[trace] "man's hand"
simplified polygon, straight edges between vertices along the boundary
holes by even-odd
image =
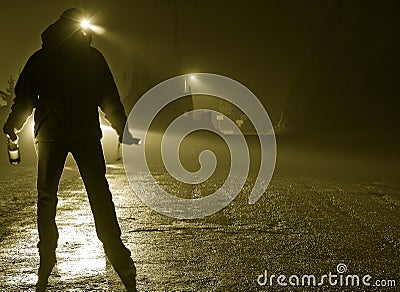
[[[137,138],[134,138],[129,131],[130,130],[125,129],[123,136],[120,136],[119,138],[119,142],[123,144],[130,145],[134,145],[132,144],[139,145],[141,144],[141,139]]]
[[[12,141],[16,141],[18,138],[15,132],[16,132],[14,128],[10,126],[6,123],[3,128],[3,131]]]

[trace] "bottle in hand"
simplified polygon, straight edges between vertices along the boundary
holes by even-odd
[[[18,142],[18,139],[14,140],[14,141],[9,138],[8,139],[7,144],[9,160],[10,164],[14,165],[18,165],[21,162],[20,153]]]

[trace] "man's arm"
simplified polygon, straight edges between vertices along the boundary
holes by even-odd
[[[128,130],[129,129],[125,129],[127,118],[124,108],[121,102],[117,87],[110,69],[104,57],[99,51],[95,50],[99,61],[99,66],[100,66],[98,74],[99,78],[98,82],[100,97],[101,95],[99,105],[101,109],[105,114],[105,118],[110,122],[112,126],[116,131],[119,136],[119,141],[123,142],[122,140],[125,133],[125,138],[124,142],[131,144],[132,137]]]
[[[15,89],[15,97],[11,108],[11,112],[6,122],[3,127],[3,132],[9,136],[13,140],[17,139],[16,133],[20,131],[23,127],[27,119],[32,113],[32,111],[36,104],[38,97],[39,92],[37,82],[35,82],[35,73],[37,74],[40,72],[34,72],[39,69],[36,67],[38,55],[37,57],[37,53],[30,57],[25,66],[18,79]]]

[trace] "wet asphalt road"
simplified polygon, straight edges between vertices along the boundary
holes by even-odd
[[[400,284],[400,185],[398,181],[350,179],[327,179],[323,178],[275,175],[265,195],[254,205],[247,205],[249,188],[248,184],[231,205],[223,210],[206,218],[193,220],[177,220],[156,213],[143,204],[132,192],[121,164],[109,164],[107,175],[113,195],[123,235],[123,240],[131,250],[138,272],[137,284],[139,291],[398,291]],[[104,253],[94,231],[94,224],[82,182],[75,167],[68,167],[64,172],[60,186],[57,219],[60,235],[57,257],[58,263],[50,279],[49,289],[53,291],[123,291],[122,285],[109,263],[105,260]],[[34,168],[12,168],[15,175],[23,172],[25,182],[9,180],[1,188],[3,197],[12,190],[16,200],[2,200],[2,233],[0,245],[0,291],[11,291],[33,290],[38,264],[38,256],[36,248],[37,237],[35,214]],[[267,275],[315,275],[318,280],[322,274],[336,273],[339,263],[347,266],[347,274],[372,275],[371,285],[377,280],[395,280],[398,287],[343,287],[330,285],[326,282],[320,287],[279,286],[275,281],[272,286],[260,286],[256,280],[267,271]],[[157,179],[165,184],[173,184],[159,175]]]

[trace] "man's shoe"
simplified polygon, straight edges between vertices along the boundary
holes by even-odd
[[[48,279],[51,273],[56,262],[55,256],[53,257],[54,256],[51,257],[46,259],[42,257],[40,261],[40,266],[38,272],[38,281],[36,285],[36,292],[45,292],[48,283]]]
[[[34,291],[39,292],[45,292],[47,287],[48,281],[47,279],[40,279],[40,277],[36,285],[36,290]]]
[[[118,274],[125,287],[128,292],[136,292],[136,270],[135,266],[125,269],[117,270],[117,274]]]

